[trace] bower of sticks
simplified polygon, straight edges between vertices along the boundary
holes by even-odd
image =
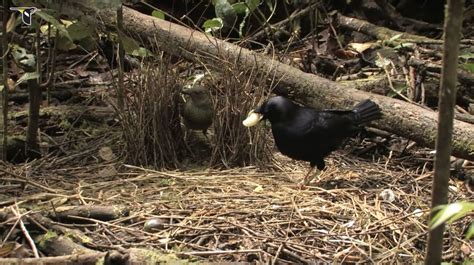
[[[42,262],[92,264],[102,259],[110,264],[156,262],[257,262],[277,264],[325,262],[370,263],[388,262],[411,263],[423,260],[427,237],[427,221],[429,213],[433,170],[433,154],[430,149],[418,147],[411,141],[368,127],[327,158],[327,169],[309,185],[303,188],[299,185],[308,168],[306,163],[292,160],[278,153],[273,144],[268,125],[249,129],[240,125],[248,110],[236,110],[236,104],[251,109],[270,89],[257,81],[266,79],[248,73],[240,76],[233,73],[243,71],[232,64],[213,81],[203,81],[210,90],[215,108],[222,114],[216,117],[207,140],[198,132],[186,131],[174,112],[180,105],[164,104],[178,95],[182,78],[163,65],[171,65],[165,61],[156,67],[144,67],[137,73],[128,74],[126,80],[127,93],[126,112],[118,112],[112,122],[107,114],[101,120],[85,110],[75,118],[57,147],[41,158],[17,164],[1,164],[0,227],[3,240],[0,255],[6,258],[20,257],[33,259],[35,255],[44,256]],[[445,260],[461,261],[472,254],[472,242],[465,241],[464,234],[470,222],[467,217],[447,227],[446,239],[450,243],[443,253]],[[77,96],[99,106],[113,103],[115,90],[113,82],[108,86]],[[472,187],[454,177],[450,182],[450,201],[472,199]],[[67,115],[56,112],[42,115],[45,127],[52,126],[59,130],[58,120],[67,119]],[[178,131],[168,128],[169,119],[176,119]],[[224,88],[232,97],[220,97]],[[163,145],[161,141],[173,141],[174,146]]]

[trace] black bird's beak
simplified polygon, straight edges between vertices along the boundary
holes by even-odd
[[[259,109],[258,107],[257,110],[254,110],[250,111],[247,117],[243,122],[243,125],[247,127],[251,127],[256,125],[262,120],[264,116],[260,113],[258,113]]]

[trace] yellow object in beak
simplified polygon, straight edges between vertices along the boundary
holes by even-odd
[[[243,120],[243,125],[247,127],[251,127],[256,125],[257,124],[262,120],[263,116],[262,114],[256,113],[252,110],[244,121]]]

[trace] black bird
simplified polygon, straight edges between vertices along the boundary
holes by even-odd
[[[189,96],[184,105],[182,112],[183,121],[185,125],[188,129],[195,130],[201,130],[207,139],[207,129],[211,126],[214,113],[213,105],[208,91],[204,86],[196,85],[188,89],[180,91],[182,93]]]
[[[311,180],[309,177],[315,166],[319,170],[323,170],[325,166],[324,158],[339,147],[344,140],[352,135],[363,126],[372,121],[381,118],[382,114],[379,106],[375,103],[368,99],[363,101],[358,104],[351,110],[324,110],[320,111],[307,107],[302,107],[296,104],[289,99],[281,96],[276,96],[267,100],[261,105],[244,121],[244,125],[249,127],[255,125],[262,119],[268,119],[271,124],[272,133],[278,150],[283,154],[293,159],[311,162],[310,163],[311,168],[304,178],[304,185],[307,185]]]

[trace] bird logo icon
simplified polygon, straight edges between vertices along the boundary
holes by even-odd
[[[23,23],[29,26],[31,25],[32,21],[32,16],[35,12],[40,11],[35,7],[10,7],[10,10],[15,11],[19,11],[22,15],[22,19]]]

